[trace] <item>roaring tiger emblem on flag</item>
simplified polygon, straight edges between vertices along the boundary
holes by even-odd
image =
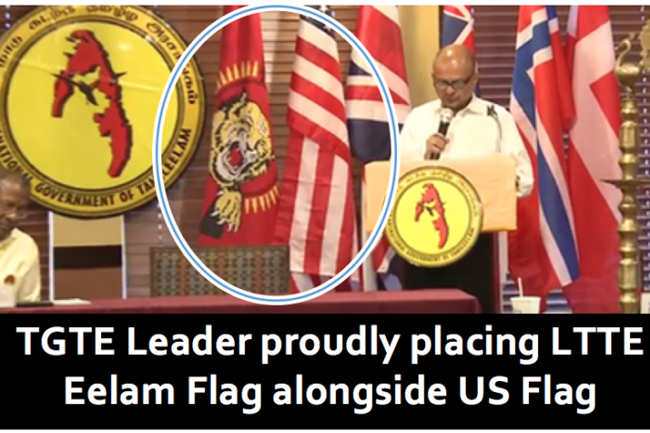
[[[258,104],[248,99],[245,91],[239,96],[225,103],[214,115],[209,170],[218,187],[217,196],[211,216],[216,219],[216,224],[226,225],[229,231],[237,231],[240,225],[243,208],[243,196],[241,190],[242,185],[266,173],[270,163],[274,158],[269,121]]]

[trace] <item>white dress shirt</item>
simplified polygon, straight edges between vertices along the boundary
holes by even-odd
[[[40,301],[41,281],[39,251],[36,243],[30,236],[16,228],[11,233],[4,241],[0,242],[0,285],[6,286],[5,282],[9,276],[13,276],[15,295],[16,302],[29,301]]]
[[[474,96],[467,107],[457,113],[451,121],[447,134],[449,142],[440,156],[440,160],[447,158],[459,159],[493,155],[499,153],[510,155],[516,163],[516,170],[519,180],[518,197],[524,197],[530,194],[534,183],[534,178],[530,159],[513,118],[505,108]],[[425,154],[427,139],[438,131],[441,108],[441,100],[435,100],[414,108],[408,116],[403,126],[400,139],[401,161],[423,160]]]

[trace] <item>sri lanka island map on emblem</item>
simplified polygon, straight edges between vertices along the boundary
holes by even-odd
[[[74,53],[64,53],[68,58],[66,69],[55,75],[54,100],[52,108],[52,117],[61,118],[66,104],[76,91],[85,97],[90,106],[94,106],[101,111],[94,112],[93,121],[98,124],[99,133],[101,137],[109,137],[112,157],[108,173],[110,177],[115,178],[120,176],[129,161],[131,153],[133,136],[132,127],[123,108],[122,99],[122,90],[118,80],[125,73],[115,73],[109,60],[109,55],[92,31],[86,30],[76,30],[66,39],[74,44]],[[95,91],[104,96],[108,104],[102,113]],[[97,78],[89,84],[78,80],[90,74],[97,74]]]
[[[421,198],[416,205],[415,216],[415,221],[418,222],[425,209],[428,212],[430,216],[434,217],[433,223],[434,229],[439,233],[439,241],[438,248],[440,249],[444,247],[447,241],[449,228],[446,219],[445,210],[438,191],[432,183],[429,183],[424,186],[424,190]]]

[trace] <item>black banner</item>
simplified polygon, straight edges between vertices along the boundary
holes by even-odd
[[[76,316],[46,315],[0,316],[3,428],[145,428],[150,429],[237,428],[434,428],[438,429],[527,428],[644,428],[645,388],[650,378],[646,354],[649,339],[643,333],[643,316],[508,315],[444,316],[410,315],[286,315],[168,315]]]

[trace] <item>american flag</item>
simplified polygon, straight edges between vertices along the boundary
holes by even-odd
[[[378,87],[364,59],[354,50],[352,54],[345,93],[351,147],[353,155],[365,164],[375,161],[389,160],[391,155],[390,142],[390,132],[385,106]],[[397,118],[400,128],[410,110],[410,100],[399,19],[397,6],[359,6],[356,35],[374,59],[388,86],[395,106]],[[364,289],[369,290],[383,289],[392,290],[402,289],[401,278],[402,261],[383,237],[363,267]],[[368,235],[362,228],[361,238],[364,243],[367,239]],[[365,181],[362,185],[362,201],[365,196]],[[376,272],[381,276],[378,280]]]
[[[553,6],[520,6],[514,71],[510,108],[526,146],[533,165],[535,184],[532,195],[518,202],[518,230],[509,236],[509,265],[512,276],[522,278],[525,293],[545,297],[551,290],[565,286],[577,278],[579,271],[572,205],[569,193],[563,136],[563,124],[568,123],[559,107],[572,107],[572,101],[562,103],[562,98],[570,98],[571,94],[561,94],[558,81],[568,80],[568,73],[561,74],[556,62],[563,53],[554,51],[552,40],[554,29],[553,19],[556,15]]]
[[[351,163],[352,159],[349,144],[338,49],[333,30],[319,21],[305,16],[301,16],[296,43],[294,63],[291,78],[287,119],[290,135],[277,218],[276,241],[290,244],[290,268],[293,278],[293,291],[306,291],[329,279],[346,267],[358,251]],[[359,286],[358,271],[346,284],[340,285],[336,290],[348,290]],[[317,10],[332,16],[329,6],[318,6]]]
[[[620,156],[618,132],[621,123],[619,89],[614,73],[615,61],[614,44],[608,6],[571,6],[567,36],[567,46],[569,65],[572,71],[572,92],[576,109],[576,119],[570,130],[568,159],[569,187],[573,195],[574,211],[580,263],[580,278],[563,291],[573,313],[620,313],[618,282],[617,278],[620,240],[617,229],[621,216],[618,208],[621,198],[621,191],[601,180],[621,178],[621,169],[618,163]]]
[[[443,9],[441,39],[441,46],[445,46],[453,44],[459,44],[464,45],[470,49],[476,55],[474,35],[474,21],[471,6],[459,6],[445,5]],[[476,95],[480,95],[478,85],[475,90]]]

